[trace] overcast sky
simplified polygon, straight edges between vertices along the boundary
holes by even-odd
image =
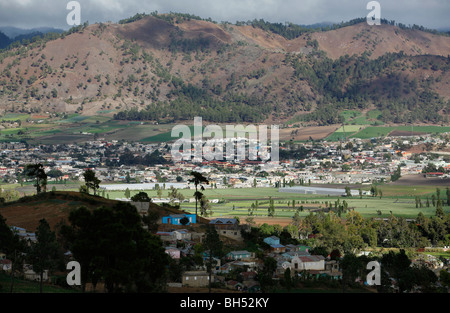
[[[81,7],[81,21],[91,23],[111,21],[116,22],[121,19],[132,16],[137,13],[149,13],[155,11],[162,13],[174,12],[195,14],[203,18],[211,18],[216,22],[228,21],[233,23],[237,21],[245,21],[262,18],[271,22],[290,22],[298,24],[311,24],[323,22],[337,22],[346,21],[359,17],[366,17],[370,11],[366,7],[370,0],[204,0],[154,0],[150,1],[140,0],[78,0]],[[70,0],[0,0],[0,26],[13,26],[23,28],[45,27],[70,28],[67,24],[66,17],[70,11],[65,8]],[[450,0],[379,0],[381,7],[381,17],[390,20],[407,24],[416,24],[431,28],[450,28]]]

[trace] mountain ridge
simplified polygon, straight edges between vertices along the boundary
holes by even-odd
[[[120,23],[103,23],[81,26],[70,33],[53,40],[31,43],[3,53],[0,57],[0,81],[3,87],[0,93],[0,105],[4,112],[16,110],[68,113],[75,112],[86,115],[94,115],[99,111],[115,111],[108,113],[119,119],[136,119],[177,120],[199,114],[205,116],[205,120],[224,122],[259,122],[309,117],[305,122],[314,122],[310,114],[327,110],[331,103],[339,109],[366,109],[365,105],[392,110],[378,103],[386,100],[389,93],[404,106],[416,107],[406,100],[413,93],[417,98],[428,97],[438,103],[431,108],[439,114],[448,115],[448,95],[450,37],[414,29],[405,29],[387,24],[376,26],[359,23],[327,31],[308,32],[290,40],[274,32],[250,25],[219,24],[204,20],[175,16],[171,19],[166,16],[148,16]],[[338,122],[334,118],[325,118],[319,124]],[[394,82],[401,87],[400,93],[388,86]],[[374,89],[378,86],[386,91],[379,95]],[[352,75],[344,74],[340,65],[348,72],[352,70]],[[359,68],[365,68],[366,74],[357,73]],[[433,118],[430,122],[443,122],[438,118]],[[365,90],[365,94],[358,94],[356,90]],[[403,122],[408,117],[402,117],[398,122]]]

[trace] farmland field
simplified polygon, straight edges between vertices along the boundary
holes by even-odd
[[[389,135],[392,131],[400,131],[405,132],[406,135],[408,132],[421,133],[425,134],[450,132],[450,127],[438,126],[382,126],[378,127],[372,126],[364,129],[351,136],[351,137],[363,139],[368,139],[376,137],[385,136]]]
[[[69,138],[76,136],[75,142],[92,140],[94,136],[112,140],[138,141],[145,143],[156,143],[172,141],[178,139],[170,135],[176,123],[166,124],[160,124],[138,121],[118,121],[109,116],[102,115],[86,116],[75,113],[62,117],[50,117],[46,115],[8,113],[0,117],[0,121],[7,123],[20,122],[14,126],[6,125],[5,129],[0,129],[0,142],[25,141],[35,144],[36,143],[51,144],[66,143]],[[373,126],[383,124],[377,120],[380,113],[377,109],[363,113],[349,110],[341,113],[345,120],[346,125],[310,126],[291,128],[281,128],[279,132],[280,141],[290,141],[303,142],[311,139],[318,140],[337,141],[350,138],[370,139],[375,137],[391,135],[403,135],[450,132],[450,126]],[[189,127],[193,135],[192,121],[188,121]],[[221,127],[225,130],[225,125]]]
[[[249,216],[249,210],[258,200],[258,208],[253,211],[253,217],[262,219],[267,217],[270,196],[274,201],[276,219],[291,219],[298,209],[303,205],[303,211],[299,212],[300,216],[310,215],[310,211],[316,211],[328,207],[330,203],[334,205],[338,198],[341,204],[345,199],[349,208],[353,208],[364,217],[386,217],[391,214],[407,218],[415,218],[420,211],[426,216],[434,216],[436,208],[432,206],[425,207],[426,197],[430,197],[436,190],[435,186],[423,187],[380,185],[379,187],[383,192],[382,198],[369,196],[344,198],[335,196],[311,195],[288,193],[281,193],[275,188],[247,188],[237,189],[233,188],[215,189],[207,189],[203,192],[209,200],[218,200],[220,203],[211,203],[212,217],[239,216],[242,220]],[[111,199],[125,198],[125,191],[109,191],[105,194]],[[195,212],[195,201],[181,204],[181,209],[191,212]],[[178,190],[188,199],[193,199],[194,189]],[[415,208],[415,195],[420,196],[423,204],[422,208]],[[157,190],[145,190],[152,199],[157,199]],[[168,190],[163,190],[161,198],[168,198]],[[450,206],[443,206],[445,213],[450,213]],[[131,191],[131,196],[137,193],[139,191]],[[366,190],[370,187],[365,186],[361,188]],[[295,201],[294,208],[291,201]]]
[[[340,140],[344,138],[344,129],[345,131],[345,137],[350,138],[369,139],[377,137],[382,137],[390,135],[395,136],[403,136],[427,134],[440,133],[450,132],[450,127],[446,126],[378,126],[356,125],[346,125],[343,127],[341,127],[332,134],[325,138],[325,140],[330,141],[336,141]]]

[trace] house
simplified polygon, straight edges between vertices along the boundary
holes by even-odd
[[[425,174],[426,179],[427,178],[434,177],[441,177],[445,174],[441,172],[429,172]]]
[[[10,227],[13,232],[17,234],[25,234],[26,232],[27,231],[23,228],[21,228],[16,226],[12,226]]]
[[[235,229],[239,229],[238,228],[239,223],[237,219],[231,218],[218,218],[211,220],[209,224],[212,225],[214,225],[217,230]]]
[[[313,270],[325,270],[325,259],[323,256],[319,255],[311,255],[307,256],[298,256],[294,257],[290,263],[291,264],[290,268],[294,271]]]
[[[218,218],[210,221],[209,225],[214,225],[217,231],[220,235],[224,236],[238,240],[242,239],[239,222],[237,219],[231,218]]]
[[[5,259],[0,259],[0,270],[2,270],[6,272],[10,272],[12,268],[12,261],[8,259],[4,258]]]
[[[241,283],[237,281],[233,280],[230,280],[226,282],[226,288],[234,290],[240,291],[244,289],[244,285]]]
[[[176,240],[191,240],[192,236],[192,235],[188,230],[184,229],[179,229],[181,230],[174,230],[173,233]]]
[[[295,257],[302,256],[306,256],[311,255],[307,252],[303,251],[288,251],[286,248],[286,252],[282,254],[283,259],[284,259],[290,262]]]
[[[271,237],[266,237],[263,241],[269,245],[269,246],[274,245],[279,245],[280,243],[280,239],[278,237],[274,236],[269,236]]]
[[[37,273],[31,269],[29,269],[24,271],[24,278],[28,280],[36,281],[40,281],[40,273]],[[44,270],[42,279],[44,280],[42,281],[48,281],[49,279],[48,274],[48,270]]]
[[[155,234],[160,237],[163,242],[172,241],[174,241],[175,240],[173,232],[167,232],[159,231]]]
[[[287,246],[286,244],[286,252],[303,252],[307,254],[309,253],[310,248],[309,246],[299,245],[288,244]]]
[[[279,244],[273,244],[271,245],[270,246],[270,251],[274,253],[284,253],[286,249],[287,248],[283,245]]]
[[[181,230],[176,230],[168,232],[160,231],[159,231],[155,234],[160,237],[163,242],[173,241],[182,240],[191,240],[192,234],[188,231],[185,229],[179,229]]]
[[[165,249],[165,253],[166,253],[173,259],[180,259],[181,253],[180,249],[173,247],[166,247]]]
[[[244,271],[246,272],[241,272],[240,274],[242,277],[243,281],[249,281],[254,280],[258,277],[258,273],[255,271]]]
[[[209,274],[205,271],[185,271],[182,277],[182,284],[183,286],[196,287],[205,287],[209,285]]]
[[[162,218],[162,223],[164,224],[179,225],[183,225],[195,224],[196,222],[196,215],[194,214],[173,214],[175,215],[166,216]],[[185,218],[189,219],[187,220],[189,221],[185,224],[183,224],[181,221]]]
[[[232,251],[225,255],[226,259],[231,260],[235,260],[248,259],[252,257],[252,253],[246,250],[243,250],[239,251]]]
[[[327,261],[325,265],[325,271],[329,274],[327,275],[334,276],[341,275],[339,267],[339,263],[335,260],[329,260],[331,261]]]
[[[226,273],[228,273],[234,270],[238,269],[242,271],[256,271],[262,266],[256,261],[236,260],[229,262],[222,265],[217,269],[217,272]]]

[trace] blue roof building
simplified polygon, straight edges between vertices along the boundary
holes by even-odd
[[[180,222],[183,218],[187,218],[189,220],[187,224],[183,224],[186,225],[195,224],[196,222],[196,215],[194,214],[176,214],[174,215],[166,216],[162,218],[162,222],[163,224],[180,225],[184,225]]]

